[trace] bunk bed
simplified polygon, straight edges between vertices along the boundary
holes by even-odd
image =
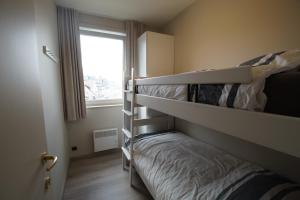
[[[300,63],[300,59],[294,55],[300,52],[296,51],[286,55],[291,62],[286,63],[279,59],[277,55],[286,54],[282,52],[263,56],[249,61],[244,65],[230,69],[212,70],[169,76],[140,79],[135,79],[133,70],[128,86],[124,91],[125,99],[131,102],[130,111],[124,108],[124,115],[130,117],[130,126],[124,126],[123,130],[125,141],[122,148],[124,159],[129,161],[130,183],[132,182],[132,170],[134,166],[154,198],[161,199],[245,199],[245,191],[243,184],[239,184],[243,192],[238,194],[238,187],[227,189],[226,184],[230,185],[241,180],[244,176],[262,171],[268,175],[272,174],[254,165],[240,160],[220,152],[212,147],[203,144],[199,142],[188,142],[191,146],[195,145],[200,149],[210,149],[203,153],[190,149],[183,152],[185,141],[191,140],[180,134],[176,133],[144,134],[140,136],[135,133],[135,127],[151,124],[161,121],[164,117],[138,119],[135,115],[135,109],[137,105],[144,106],[166,114],[166,117],[172,116],[248,141],[300,158],[300,120],[298,111],[289,116],[273,111],[266,113],[261,106],[239,107],[213,104],[199,101],[195,98],[190,98],[189,92],[198,87],[205,86],[216,88],[221,85],[223,89],[229,86],[229,88],[249,86],[257,81],[264,86],[266,77],[274,81],[274,74],[285,72],[294,74],[295,68],[297,73],[296,83],[299,83],[298,67]],[[193,166],[188,160],[200,160],[205,165],[204,159],[208,163],[221,163],[232,162],[234,164],[220,167],[227,172],[219,173],[218,164],[208,167],[212,170],[217,170],[210,173],[209,169],[194,166],[192,170],[183,172],[187,166]],[[263,178],[266,182],[287,181],[286,186],[292,184],[292,188],[282,190],[295,191],[290,199],[299,199],[299,186],[295,186],[292,182],[276,177],[272,181]],[[173,89],[175,95],[160,96],[153,92],[161,89],[166,92],[166,87]],[[164,164],[171,165],[179,170],[173,174],[169,169],[166,177]],[[285,67],[276,68],[272,63],[271,68],[265,67],[272,62],[276,62]],[[185,155],[183,160],[177,161],[171,157]],[[184,181],[180,180],[180,176],[186,176],[182,178],[193,182],[182,185]],[[179,90],[186,91],[185,95],[175,94]],[[250,171],[244,171],[238,167],[247,166]],[[263,69],[266,73],[256,70],[257,65]],[[197,176],[204,178],[204,182],[197,180]],[[204,155],[209,155],[214,152],[210,157],[214,160],[210,160]],[[174,192],[183,188],[188,186],[187,190]],[[149,144],[156,147],[151,150]],[[299,96],[299,88],[295,93]],[[179,179],[171,181],[172,177]],[[227,102],[231,91],[227,95]],[[190,158],[187,152],[192,153]],[[122,166],[126,168],[125,161]],[[168,188],[163,189],[162,184]],[[173,193],[167,193],[169,189]],[[270,199],[267,195],[264,199]],[[200,186],[195,189],[194,185]],[[261,186],[260,182],[255,183]],[[218,101],[220,103],[220,94]],[[261,88],[258,92],[262,92]]]

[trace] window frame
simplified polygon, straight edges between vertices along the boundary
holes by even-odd
[[[80,36],[83,35],[93,36],[111,39],[115,39],[120,40],[123,42],[123,60],[122,73],[124,73],[125,59],[125,44],[126,34],[121,32],[116,32],[98,29],[92,29],[84,27],[80,27]],[[119,99],[115,99],[95,100],[85,100],[86,104],[86,107],[89,107],[114,106],[123,104],[123,88],[124,88],[123,84],[124,84],[122,79],[122,84],[121,88],[122,92],[122,97]]]

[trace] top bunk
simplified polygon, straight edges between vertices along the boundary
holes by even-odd
[[[300,77],[300,51],[293,51],[286,54],[283,52],[256,58],[246,62],[245,66],[238,67],[224,70],[216,70],[184,74],[141,79],[133,79],[129,82],[127,98],[131,95],[130,88],[135,91],[135,103],[173,116],[232,136],[264,146],[290,155],[300,158],[300,117],[299,105],[300,89],[299,85]],[[244,89],[247,88],[251,91],[256,90],[254,94],[256,101],[257,96],[267,94],[266,102],[258,102],[258,106],[250,102],[244,109],[243,102],[253,98],[248,93],[239,92],[240,88]],[[216,91],[211,92],[211,89],[220,89],[220,84],[222,91],[219,90],[219,97],[210,103],[205,102],[210,97],[206,97],[204,102],[200,101],[196,97],[201,95],[194,93],[200,92],[203,97],[204,92],[199,89],[205,87],[205,91],[216,96]],[[281,107],[289,107],[289,111],[294,112],[290,115],[281,112],[280,104],[277,97],[284,98],[280,95],[288,94],[286,92],[291,93],[291,97],[287,98],[285,105],[281,105]],[[277,84],[277,79],[274,75],[280,74],[279,79],[282,83],[293,78],[293,82],[286,85],[287,89],[278,85],[272,85],[274,81]],[[186,91],[185,95],[177,95],[178,99],[169,94],[176,94],[179,90]],[[285,55],[289,62],[284,62],[277,57],[281,54]],[[223,97],[228,85],[225,101],[224,105],[219,105]],[[175,92],[169,92],[166,87],[171,87],[175,85]],[[236,85],[235,98],[231,99],[232,90]],[[270,110],[275,109],[275,112],[263,112],[266,108]],[[165,86],[160,92],[158,86]],[[278,64],[284,67],[276,67],[274,62]],[[287,91],[292,84],[293,89]],[[177,89],[179,84],[182,89]],[[283,93],[277,93],[278,89]],[[265,73],[262,73],[261,68]],[[231,102],[230,107],[228,103]]]
[[[173,75],[160,76],[156,77],[136,77],[134,81],[136,86],[143,85],[167,85],[190,84],[224,84],[237,83],[244,84],[251,83],[255,79],[262,75],[262,73],[265,73],[265,77],[274,74],[294,68],[300,65],[300,50],[290,50],[274,53],[272,53],[254,58],[238,65],[234,67],[221,69],[203,69],[203,70],[187,72]],[[128,85],[132,85],[132,80],[129,80]]]
[[[299,87],[300,83],[300,50],[290,50],[258,57],[241,64],[237,67],[225,69],[213,70],[207,70],[191,72],[174,75],[147,78],[139,79],[141,78],[134,79],[135,93],[140,94],[177,100],[182,100],[192,102],[252,111],[257,111],[296,117],[300,117],[300,91]],[[133,83],[132,79],[128,84],[128,90]]]

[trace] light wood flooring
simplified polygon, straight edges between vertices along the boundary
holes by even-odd
[[[123,171],[122,166],[121,151],[109,151],[107,152],[101,153],[95,156],[73,160],[71,162],[68,176],[65,188],[64,196],[64,200],[152,200],[151,196],[138,176],[134,176],[133,182],[135,187],[135,189],[129,186],[129,174],[127,171]]]

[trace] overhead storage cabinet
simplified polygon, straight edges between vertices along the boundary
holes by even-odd
[[[141,35],[138,39],[138,63],[137,76],[142,77],[150,77],[166,75],[170,75],[174,73],[174,36],[158,33],[148,31]]]

